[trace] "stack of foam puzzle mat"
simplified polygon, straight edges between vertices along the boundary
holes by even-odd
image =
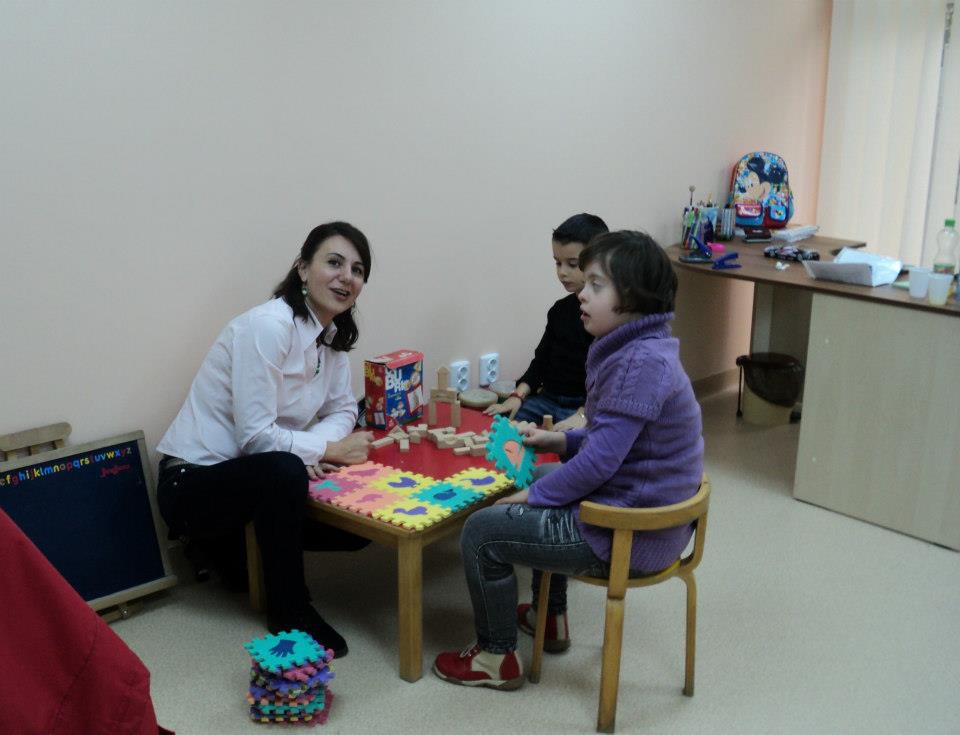
[[[333,649],[326,649],[307,634],[297,629],[255,639],[243,645],[252,658],[251,681],[247,697],[251,719],[259,723],[283,722],[313,725],[324,723],[328,716],[333,697],[326,684],[335,676],[329,665],[333,658]]]
[[[470,468],[443,479],[438,479],[372,462],[345,467],[310,484],[309,493],[314,500],[330,503],[356,513],[410,529],[421,530],[486,497],[514,484],[505,474],[484,468]]]

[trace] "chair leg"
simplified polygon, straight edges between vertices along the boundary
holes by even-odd
[[[686,585],[687,591],[686,620],[686,642],[684,695],[693,697],[694,692],[695,657],[696,645],[696,619],[697,589],[695,577],[691,573],[682,577]]]
[[[541,668],[546,628],[551,573],[544,571],[541,578],[538,601],[537,618],[531,664],[528,679],[533,683],[538,683],[540,679]]]
[[[625,600],[607,597],[602,658],[601,680],[597,724],[597,732],[614,733],[618,692],[625,604]]]
[[[262,568],[262,560],[253,522],[248,522],[245,528],[249,590],[249,594],[251,605],[255,611],[260,612],[264,611],[266,607],[265,593]]]

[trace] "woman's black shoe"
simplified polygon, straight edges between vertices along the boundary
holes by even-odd
[[[275,616],[268,614],[268,629],[272,634],[297,629],[308,634],[325,647],[334,650],[334,658],[342,658],[348,654],[348,646],[343,637],[330,625],[322,617],[312,606],[307,605],[304,609],[292,615],[284,616]]]

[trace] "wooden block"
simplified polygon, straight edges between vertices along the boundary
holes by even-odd
[[[542,422],[542,428],[546,430],[553,430],[553,419],[552,415],[544,415]]]
[[[453,453],[458,456],[462,456],[466,455],[470,453],[470,447],[462,447],[454,448]]]
[[[485,456],[486,450],[485,446],[481,445],[475,445],[470,448],[470,456],[475,457],[480,457]]]
[[[381,439],[376,440],[371,443],[371,448],[378,449],[391,444],[395,441],[394,437],[387,436]]]
[[[448,389],[449,385],[449,369],[445,366],[441,366],[437,371],[437,385],[440,390]]]
[[[422,440],[422,434],[418,432],[416,433],[411,433],[408,440],[411,443],[420,444]]]
[[[431,398],[428,404],[428,424],[437,424],[437,411],[436,402]]]
[[[398,439],[399,451],[402,452],[408,452],[410,447],[410,443],[409,439],[405,438]]]
[[[399,425],[391,429],[388,435],[398,439],[408,438],[407,432]]]
[[[457,438],[466,439],[475,436],[475,432],[471,431],[467,431],[465,432],[461,432],[456,434]]]
[[[454,401],[452,405],[451,414],[451,424],[456,427],[459,427],[461,423],[461,407],[459,401]]]
[[[452,403],[458,399],[458,393],[456,390],[448,389],[431,389],[430,394],[430,400],[447,403]]]

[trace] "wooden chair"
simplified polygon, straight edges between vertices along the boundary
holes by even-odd
[[[608,578],[574,577],[582,582],[607,588],[607,595],[600,692],[597,723],[597,732],[613,732],[615,726],[626,589],[650,586],[677,577],[683,580],[687,588],[685,679],[683,694],[693,696],[696,628],[696,584],[693,573],[702,558],[706,528],[710,489],[709,478],[704,475],[698,492],[686,501],[664,507],[633,509],[615,508],[587,501],[580,504],[580,518],[584,523],[614,530],[610,572]],[[663,529],[685,525],[695,523],[693,551],[686,557],[681,558],[661,572],[629,579],[629,560],[634,532]],[[547,604],[539,604],[529,680],[535,683],[539,681],[547,619]],[[549,598],[550,573],[543,571],[538,600],[545,601]]]

